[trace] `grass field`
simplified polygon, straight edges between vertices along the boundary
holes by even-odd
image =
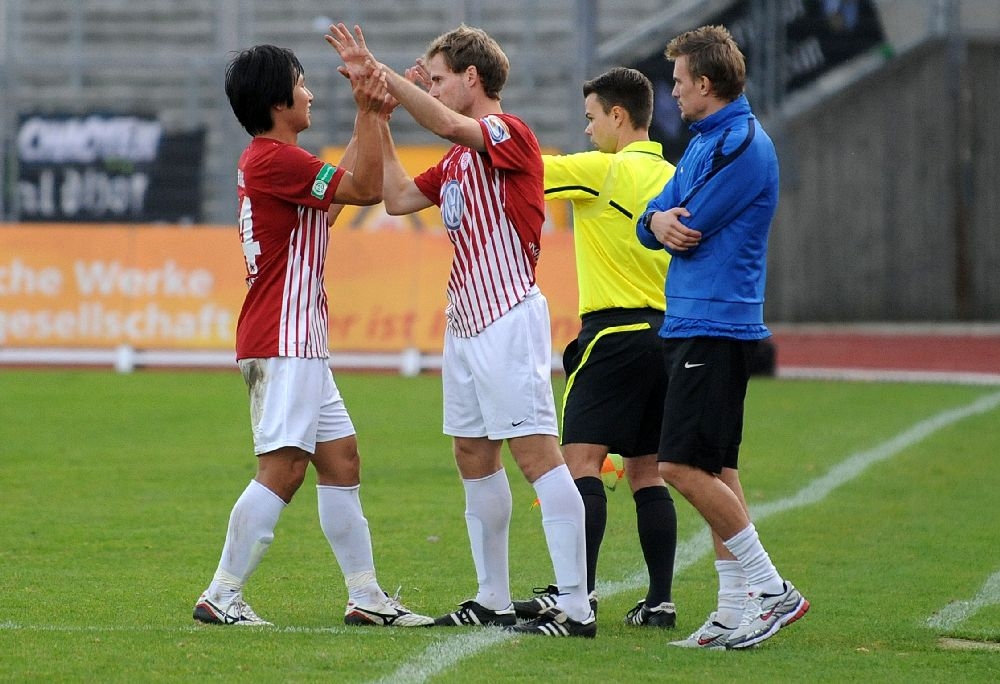
[[[991,682],[1000,680],[1000,467],[1000,393],[995,387],[883,384],[756,379],[751,383],[742,470],[746,491],[771,558],[813,603],[807,618],[750,652],[693,652],[664,645],[698,627],[714,604],[716,583],[703,522],[684,502],[678,500],[679,544],[674,594],[680,625],[673,633],[625,627],[620,618],[645,591],[632,502],[625,486],[609,494],[609,526],[601,558],[599,634],[596,640],[517,638],[496,630],[346,628],[341,622],[347,591],[317,522],[312,477],[282,516],[274,543],[245,592],[248,601],[275,629],[243,630],[194,625],[190,609],[216,568],[230,508],[254,472],[243,383],[237,372],[0,371],[0,681],[186,681],[320,682],[615,681]],[[359,430],[363,461],[362,498],[374,539],[379,581],[417,611],[440,615],[474,593],[474,575],[464,527],[462,492],[440,423],[439,378],[341,374],[337,377]],[[552,580],[533,493],[507,457],[515,504],[512,537],[512,588],[519,597]]]

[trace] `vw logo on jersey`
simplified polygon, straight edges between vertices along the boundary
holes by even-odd
[[[490,115],[482,119],[487,127],[491,141],[495,144],[497,144],[509,139],[511,136],[506,124],[502,119],[495,115]]]
[[[461,226],[464,209],[464,196],[459,182],[455,180],[451,180],[443,188],[441,194],[442,199],[441,204],[441,214],[445,225],[448,230],[458,230]]]

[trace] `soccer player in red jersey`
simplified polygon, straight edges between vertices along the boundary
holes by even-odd
[[[328,364],[327,298],[323,281],[330,218],[344,204],[371,205],[381,200],[382,160],[379,115],[386,93],[384,76],[376,69],[356,70],[349,74],[357,111],[355,133],[349,148],[355,171],[327,164],[297,145],[298,134],[309,127],[313,95],[306,86],[303,67],[291,50],[262,44],[238,53],[226,70],[226,92],[238,120],[253,138],[238,163],[239,235],[246,264],[248,291],[237,324],[236,356],[248,388],[257,473],[233,507],[219,564],[211,583],[195,604],[194,619],[205,623],[256,626],[272,624],[259,617],[243,599],[243,588],[271,543],[280,514],[302,484],[309,463],[316,467],[320,524],[344,574],[349,596],[344,620],[346,624],[417,626],[433,624],[431,618],[412,613],[383,591],[376,580],[371,538],[359,499],[359,455],[355,430]]]
[[[402,75],[379,63],[391,97],[385,107],[386,121],[394,105],[402,105],[421,126],[454,144],[438,164],[411,179],[396,155],[387,123],[383,126],[384,202],[389,214],[409,214],[437,204],[455,250],[448,285],[447,322],[443,354],[444,432],[453,438],[455,458],[465,490],[467,527],[478,580],[477,595],[434,622],[439,625],[502,625],[523,633],[594,637],[597,625],[587,596],[583,503],[560,452],[551,378],[551,333],[547,302],[534,281],[544,215],[543,168],[537,139],[522,120],[501,110],[500,93],[509,72],[509,61],[497,43],[484,31],[463,25],[432,40],[425,57]],[[508,544],[512,499],[500,452],[504,441],[540,500],[543,526],[559,591],[555,605],[534,620],[517,625],[509,588]],[[347,65],[377,64],[357,26],[353,34],[341,23],[327,37]]]

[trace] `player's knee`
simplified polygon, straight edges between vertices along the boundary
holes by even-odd
[[[257,480],[280,497],[287,503],[303,483],[309,460],[308,453],[297,449],[284,449],[262,455],[258,459]]]
[[[660,462],[658,465],[658,474],[666,483],[676,488],[681,489],[688,471],[688,467],[679,464],[667,462]]]
[[[336,486],[352,486],[360,483],[360,455],[355,442],[353,446],[344,444],[344,448],[317,450],[317,454],[313,458],[313,463],[320,483]]]
[[[660,473],[659,466],[655,454],[624,459],[624,471],[633,493],[648,487],[662,486],[666,483]]]

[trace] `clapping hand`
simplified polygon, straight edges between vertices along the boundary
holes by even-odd
[[[381,65],[376,61],[367,46],[360,27],[355,25],[353,35],[343,23],[330,25],[330,34],[325,35],[324,39],[337,51],[345,65],[337,68],[339,72],[353,81],[358,77],[362,76],[375,69],[380,69]]]
[[[426,68],[423,58],[418,58],[413,66],[406,69],[403,76],[410,82],[422,87],[425,90],[430,90],[432,82],[429,73]]]

